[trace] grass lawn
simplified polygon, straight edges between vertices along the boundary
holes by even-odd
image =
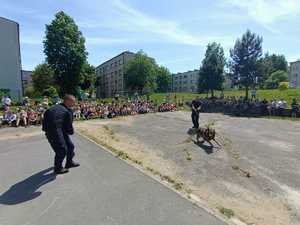
[[[275,89],[273,90],[258,90],[257,93],[257,97],[261,100],[265,98],[269,101],[275,98],[276,100],[280,100],[282,98],[287,101],[289,106],[291,103],[293,98],[296,98],[300,103],[300,89],[289,89],[282,91]],[[182,93],[176,93],[176,97],[177,101],[189,101],[193,99],[198,96],[204,97],[208,96],[206,94],[202,94]],[[231,90],[229,91],[224,91],[224,95],[227,96],[237,96],[235,97],[245,96],[245,91],[241,90]],[[164,101],[166,97],[166,93],[155,93],[150,96],[150,99],[159,102],[159,103]],[[175,93],[171,93],[171,101],[175,101]],[[220,92],[216,91],[218,92],[215,92],[215,96],[219,96]]]

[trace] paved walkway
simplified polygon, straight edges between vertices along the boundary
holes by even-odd
[[[156,181],[102,150],[98,146],[79,136],[74,137],[77,150],[77,160],[81,163],[81,167],[72,169],[69,173],[62,176],[54,176],[51,169],[53,154],[43,136],[38,136],[0,141],[0,225],[7,225],[138,225],[226,225],[206,212],[181,197]]]

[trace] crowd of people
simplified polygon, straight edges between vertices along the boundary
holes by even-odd
[[[221,112],[238,116],[246,115],[251,116],[249,115],[258,116],[285,116],[298,117],[300,112],[299,109],[299,105],[296,99],[293,99],[290,108],[287,103],[283,98],[278,100],[274,98],[270,101],[263,99],[261,100],[257,98],[253,98],[247,99],[241,96],[240,98],[234,97],[207,98],[201,99],[203,103],[202,111],[207,112]]]
[[[75,120],[85,120],[101,118],[102,119],[107,119],[119,116],[125,116],[158,112],[176,111],[176,105],[172,103],[166,103],[158,104],[154,102],[140,99],[130,100],[129,99],[123,100],[119,99],[111,102],[101,101],[102,102],[94,101],[80,101],[73,107],[74,117]],[[50,99],[46,96],[40,101],[31,101],[29,98],[25,97],[21,105],[13,108],[12,100],[7,96],[2,97],[2,107],[3,111],[0,115],[0,124],[10,126],[19,126],[38,125],[42,123],[44,112],[52,105],[61,103],[60,98]]]
[[[201,98],[202,105],[201,110],[203,112],[222,112],[226,114],[231,114],[237,116],[283,116],[300,117],[300,107],[296,99],[293,99],[290,106],[284,99],[273,99],[269,101],[265,99],[261,100],[252,95],[250,99],[243,97],[227,97],[221,96],[217,98]],[[174,111],[177,109],[176,104],[165,102],[160,104],[150,101],[140,99],[130,100],[119,99],[111,102],[101,101],[80,101],[73,107],[74,119],[79,120],[86,120],[100,118],[104,119],[109,118],[113,118],[119,116],[125,116],[149,113]],[[17,106],[13,106],[12,99],[8,96],[4,96],[2,99],[2,113],[0,113],[0,125],[14,126],[18,127],[19,126],[38,125],[42,123],[44,113],[51,105],[61,103],[61,100],[57,97],[50,100],[48,97],[44,97],[41,101],[33,101],[26,97],[23,99],[22,103]]]

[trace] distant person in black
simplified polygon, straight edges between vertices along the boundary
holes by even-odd
[[[74,145],[70,139],[69,135],[73,135],[74,131],[72,123],[73,123],[73,113],[71,108],[75,103],[75,97],[71,95],[65,95],[63,103],[55,105],[50,108],[45,112],[43,121],[42,125],[42,129],[45,133],[48,140],[55,153],[54,166],[54,173],[59,174],[67,173],[69,168],[76,167],[80,164],[73,162],[74,152]],[[63,168],[62,164],[65,157],[66,157],[66,161],[65,168]]]
[[[191,119],[192,117],[193,128],[199,128],[199,115],[202,104],[201,100],[198,98],[194,100],[193,100],[191,104],[192,110]]]

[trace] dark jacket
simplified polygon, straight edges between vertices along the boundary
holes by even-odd
[[[198,99],[194,99],[196,100],[193,100],[191,104],[192,108],[192,113],[199,113],[200,111],[200,106],[202,106],[202,101]]]
[[[54,133],[58,131],[58,130],[62,131],[67,134],[71,135],[74,133],[73,124],[72,126],[73,120],[73,114],[72,110],[63,104],[58,104],[50,108],[45,112],[43,121],[42,126],[42,130],[46,132],[47,133]]]

